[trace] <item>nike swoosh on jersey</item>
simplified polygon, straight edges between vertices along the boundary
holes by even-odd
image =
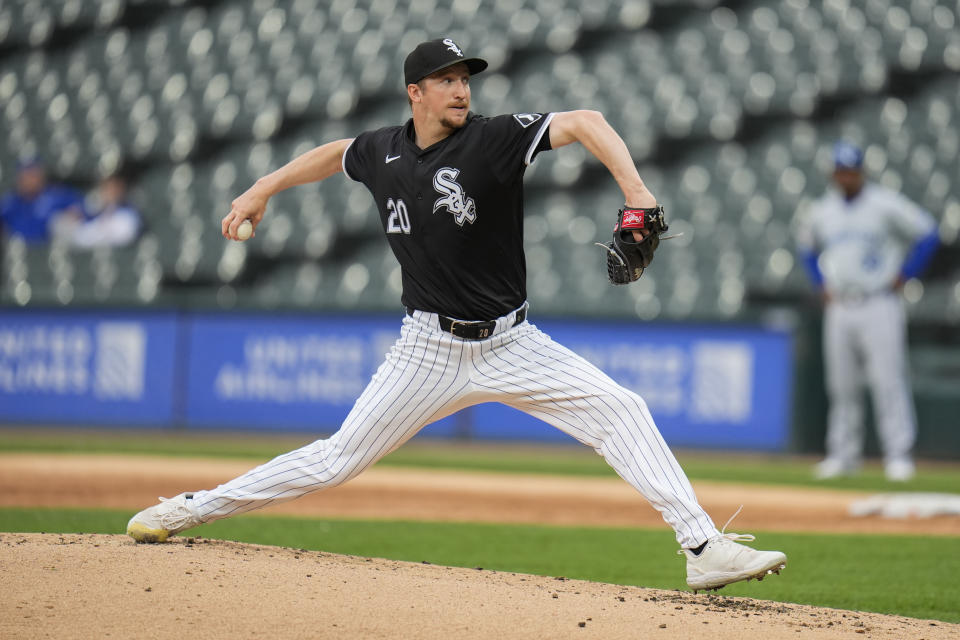
[[[402,156],[399,154],[395,156],[390,156],[388,153],[385,158],[385,163],[388,164],[400,158]]]

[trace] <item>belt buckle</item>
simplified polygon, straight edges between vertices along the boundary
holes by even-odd
[[[480,323],[468,321],[461,321],[450,318],[451,323],[449,331],[450,334],[465,340],[481,340],[491,336],[494,329],[485,327],[478,326]],[[465,331],[462,335],[457,333],[457,325],[463,326]],[[475,327],[475,332],[471,335],[465,330],[471,327]]]

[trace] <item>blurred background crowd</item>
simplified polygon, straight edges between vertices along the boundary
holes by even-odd
[[[400,70],[404,55],[419,42],[443,33],[492,64],[473,84],[473,110],[485,114],[590,108],[600,110],[625,139],[646,181],[667,210],[671,231],[684,234],[663,246],[652,269],[632,287],[609,287],[596,241],[607,240],[621,196],[606,171],[578,146],[540,156],[527,172],[526,241],[530,303],[536,314],[670,321],[773,321],[797,328],[817,304],[795,247],[796,219],[830,183],[832,144],[841,137],[862,146],[866,175],[919,203],[936,218],[942,244],[924,278],[908,282],[903,291],[910,320],[915,375],[933,385],[951,385],[959,378],[960,268],[960,131],[960,3],[951,0],[428,0],[10,0],[0,5],[0,187],[3,199],[1,304],[8,307],[84,306],[399,311],[400,275],[365,187],[344,179],[301,187],[276,196],[254,242],[224,242],[218,222],[251,181],[320,143],[408,118]]]

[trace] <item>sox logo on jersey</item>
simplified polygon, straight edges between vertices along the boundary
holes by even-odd
[[[434,213],[442,207],[446,207],[448,211],[454,215],[455,222],[461,227],[466,222],[473,223],[477,218],[474,198],[467,198],[462,187],[456,180],[460,172],[457,168],[444,167],[437,171],[433,180],[434,189],[444,196],[436,200],[433,207]]]

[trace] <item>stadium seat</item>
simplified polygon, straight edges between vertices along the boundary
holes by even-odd
[[[528,267],[531,304],[549,313],[577,313],[583,303],[633,318],[734,318],[748,307],[752,290],[794,299],[808,289],[791,247],[795,214],[828,187],[831,143],[843,135],[865,145],[867,170],[933,211],[947,236],[958,231],[955,179],[960,166],[955,105],[960,97],[960,45],[957,6],[932,0],[806,0],[721,2],[649,0],[496,0],[489,11],[477,11],[475,2],[337,0],[333,2],[102,0],[49,3],[23,0],[0,5],[0,118],[6,137],[0,152],[0,187],[12,189],[17,157],[36,153],[46,158],[55,177],[86,187],[113,170],[130,168],[149,233],[134,249],[94,255],[5,241],[3,299],[5,304],[152,303],[289,304],[347,309],[396,307],[399,272],[381,240],[381,224],[365,187],[343,178],[296,188],[277,197],[254,242],[226,243],[218,227],[232,200],[258,177],[319,144],[408,119],[399,72],[404,54],[429,34],[421,27],[428,21],[492,64],[473,84],[475,112],[490,114],[535,110],[599,109],[625,139],[650,189],[666,204],[671,228],[685,235],[666,242],[642,284],[626,289],[605,284],[602,251],[592,243],[606,240],[621,194],[601,165],[578,145],[542,155],[526,172]],[[927,283],[910,313],[917,318],[952,307],[953,281]],[[262,282],[247,271],[253,260],[264,266]]]

